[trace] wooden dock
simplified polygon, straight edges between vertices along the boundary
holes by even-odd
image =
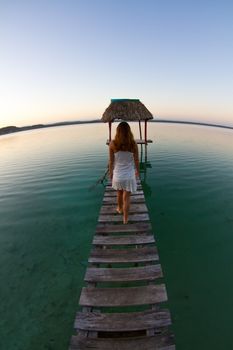
[[[169,310],[163,307],[163,303],[167,301],[166,287],[161,281],[163,275],[156,246],[143,191],[140,182],[138,182],[138,191],[131,198],[129,221],[127,225],[122,224],[122,215],[116,214],[116,192],[107,184],[95,234],[92,242],[93,246],[88,260],[89,266],[86,271],[85,277],[86,287],[82,288],[79,304],[82,310],[77,313],[74,326],[76,333],[71,339],[70,350],[82,350],[86,349],[107,350],[175,350],[173,334],[170,329],[171,321]]]

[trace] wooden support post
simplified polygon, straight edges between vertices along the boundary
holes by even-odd
[[[148,145],[146,143],[145,145],[145,165],[147,162],[147,149]]]
[[[147,120],[145,120],[145,143],[147,146]]]
[[[140,136],[140,140],[142,140],[142,134],[141,125],[141,121],[139,119],[139,128]]]
[[[143,161],[143,144],[141,144],[140,147],[141,151],[140,152],[140,162],[142,165]]]
[[[109,142],[111,142],[111,124],[113,123],[109,122]]]

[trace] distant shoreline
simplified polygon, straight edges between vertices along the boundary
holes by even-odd
[[[23,127],[11,126],[0,128],[0,136],[3,135],[19,132],[24,131],[37,129],[53,127],[61,126],[74,125],[79,124],[83,124],[98,123],[101,121],[97,120],[92,120],[88,121],[88,120],[86,121],[79,121],[65,122],[61,122],[49,124],[39,124],[28,126]]]
[[[0,136],[18,132],[23,131],[38,129],[45,128],[61,126],[73,125],[84,124],[101,123],[101,121],[99,120],[93,120],[87,121],[89,120],[85,121],[77,121],[65,122],[61,122],[50,124],[38,124],[30,126],[21,127],[11,126],[0,128]],[[154,123],[158,122],[159,123],[169,123],[195,125],[201,126],[216,127],[228,129],[233,130],[233,126],[229,126],[225,125],[208,123],[197,122],[187,121],[171,120],[157,119],[155,120],[150,120],[150,122]]]
[[[151,122],[171,123],[182,124],[187,124],[194,125],[205,126],[216,127],[229,129],[233,130],[233,126],[222,125],[220,124],[216,124],[201,122],[184,121],[170,120],[157,119],[155,120],[151,120]]]

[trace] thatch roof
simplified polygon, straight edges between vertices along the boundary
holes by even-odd
[[[146,120],[153,119],[153,116],[145,106],[145,105],[140,102],[140,100],[132,99],[112,99],[110,104],[103,114],[101,121],[106,122],[111,122],[115,120],[115,119],[119,119],[127,121],[131,121]]]

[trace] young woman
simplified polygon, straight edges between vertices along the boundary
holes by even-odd
[[[126,224],[128,223],[128,215],[130,204],[130,194],[137,190],[136,177],[139,176],[139,169],[138,148],[130,128],[129,124],[125,122],[121,122],[117,127],[116,132],[115,139],[110,143],[109,148],[109,169],[110,177],[112,181],[112,186],[117,192],[117,212],[121,214],[123,213],[123,223]]]

